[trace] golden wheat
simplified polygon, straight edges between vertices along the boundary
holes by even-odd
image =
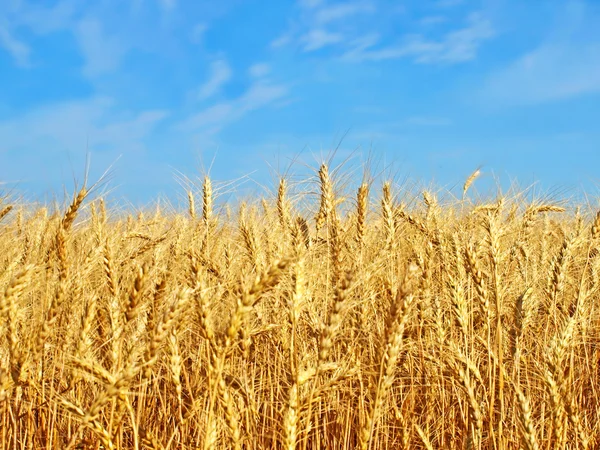
[[[523,201],[524,195],[503,195],[477,203],[465,196],[480,172],[474,172],[456,195],[422,191],[423,201],[413,202],[391,183],[338,184],[341,175],[324,164],[317,169],[316,198],[293,191],[289,179],[280,179],[271,196],[242,203],[216,203],[210,177],[187,192],[187,209],[172,213],[160,208],[122,214],[103,198],[91,198],[94,189],[80,188],[63,211],[30,206],[0,196],[0,446],[4,449],[286,449],[554,449],[592,449],[598,447],[600,360],[600,214],[584,206]],[[379,210],[373,211],[368,192],[380,189]],[[196,215],[194,192],[202,192],[202,212]],[[349,209],[340,196],[356,198]]]

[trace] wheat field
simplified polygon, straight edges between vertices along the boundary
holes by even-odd
[[[188,193],[187,211],[160,210],[131,213],[111,209],[104,199],[81,187],[64,208],[29,207],[4,197],[0,206],[0,449],[480,449],[598,449],[600,350],[600,216],[588,206],[567,209],[555,202],[527,202],[522,195],[500,195],[490,201],[474,201],[472,194],[477,171],[466,181],[459,198],[442,202],[428,191],[410,205],[392,182],[340,187],[324,163],[317,172],[313,195],[294,193],[285,177],[271,196],[245,204],[216,204],[213,182],[207,177]]]

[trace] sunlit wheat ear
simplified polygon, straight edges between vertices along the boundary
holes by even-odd
[[[440,244],[439,237],[435,235],[434,230],[430,230],[420,219],[413,215],[412,215],[405,211],[403,205],[401,205],[395,209],[395,214],[399,217],[406,221],[414,227],[425,236],[426,236],[431,243],[436,245]]]
[[[452,300],[455,318],[461,332],[461,340],[466,341],[469,336],[469,314],[463,288],[457,281],[450,277],[448,284],[452,293]]]
[[[335,335],[341,324],[343,310],[346,307],[347,293],[352,281],[352,274],[348,272],[340,281],[340,285],[336,289],[334,295],[334,302],[328,317],[327,322],[321,335],[319,346],[319,354],[318,367],[321,367],[327,360],[334,342]]]
[[[574,237],[566,238],[565,239],[558,254],[554,257],[551,272],[549,278],[547,292],[551,300],[551,307],[556,308],[561,312],[563,309],[563,305],[558,300],[559,295],[563,292],[566,278],[566,271],[573,246],[575,242]]]
[[[91,335],[94,324],[94,320],[96,320],[97,304],[97,298],[93,297],[86,302],[84,313],[82,317],[76,353],[76,358],[80,358],[85,356],[92,345]]]
[[[572,344],[573,336],[576,330],[577,323],[575,317],[570,317],[566,322],[563,330],[553,337],[545,352],[544,357],[546,368],[544,372],[543,377],[550,398],[550,402],[552,417],[552,434],[555,448],[563,448],[565,444],[567,436],[567,429],[565,421],[566,415],[565,406],[568,401],[568,397],[567,393],[569,380],[564,378],[564,367],[566,355]]]
[[[4,219],[10,212],[13,208],[14,206],[12,205],[8,205],[0,210],[0,221]]]
[[[41,329],[38,334],[33,346],[32,353],[34,361],[43,356],[45,344],[51,334],[51,330],[57,321],[59,313],[68,293],[67,290],[69,263],[67,240],[69,238],[72,225],[83,202],[87,195],[87,191],[84,186],[74,198],[64,214],[56,233],[54,242],[58,264],[59,273],[57,286],[49,308],[45,314]]]
[[[383,187],[383,195],[381,203],[381,211],[385,232],[387,245],[392,246],[395,242],[395,227],[394,206],[392,200],[391,190],[391,186],[390,182],[386,182]]]
[[[527,239],[531,230],[532,226],[539,214],[544,213],[561,213],[565,211],[565,208],[559,206],[548,204],[535,204],[527,207],[523,215],[522,222],[522,232],[525,239]]]
[[[239,332],[248,333],[242,326],[246,315],[264,293],[279,283],[282,273],[290,264],[291,260],[283,260],[274,264],[263,274],[257,277],[250,288],[242,288],[241,293],[237,300],[235,309],[226,332],[225,339],[222,346],[211,351],[211,360],[210,369],[213,386],[216,385],[218,395],[224,409],[226,422],[231,440],[232,448],[241,450],[242,437],[237,409],[232,396],[225,382],[223,375],[223,369],[228,352],[237,340]],[[209,415],[209,424],[212,420],[212,415]]]
[[[18,329],[18,324],[17,319],[19,312],[18,300],[22,295],[30,280],[33,266],[28,266],[23,269],[11,280],[0,298],[0,317],[5,326],[0,328],[0,337],[2,337],[4,327],[6,328],[6,333],[9,346],[8,350],[11,369],[11,374],[14,382],[18,383],[22,375],[22,370],[25,356],[19,344]]]
[[[427,450],[434,450],[434,448],[429,438],[423,429],[417,424],[414,425],[414,426],[421,441]]]
[[[316,217],[316,228],[318,232],[326,223],[333,223],[337,220],[334,209],[334,198],[333,187],[329,172],[328,166],[326,164],[322,164],[319,171],[319,178],[321,195],[320,196],[320,205],[318,213]]]
[[[297,333],[299,319],[305,298],[306,288],[306,281],[305,262],[303,258],[299,258],[293,266],[293,274],[292,276],[293,290],[290,296],[288,307],[289,309],[288,318],[291,330],[290,331],[290,372],[297,375],[298,367],[298,360],[299,356],[297,352],[297,347],[296,343],[298,338]]]
[[[248,218],[244,208],[240,213],[239,229],[241,235],[248,259],[256,270],[261,269],[260,246],[255,228],[255,224],[251,218]]]
[[[63,218],[62,223],[62,227],[67,233],[70,229],[74,221],[81,206],[87,195],[87,188],[83,187],[74,198],[72,202],[66,212]]]
[[[516,386],[516,393],[519,406],[519,415],[522,425],[521,433],[522,437],[521,442],[527,450],[539,450],[539,446],[533,421],[530,404],[528,399],[522,391]]]
[[[517,300],[514,307],[514,311],[512,335],[512,356],[514,361],[515,369],[518,373],[521,358],[522,342],[525,331],[528,329],[533,313],[533,309],[531,304],[532,300],[533,288],[529,287]]]
[[[182,313],[187,307],[189,303],[190,292],[188,288],[178,290],[175,298],[171,303],[164,311],[161,317],[157,320],[157,324],[153,328],[151,336],[149,338],[145,351],[143,361],[143,366],[139,368],[143,370],[143,378],[149,378],[152,372],[152,368],[156,363],[161,345],[163,344],[169,333]]]
[[[140,302],[142,294],[142,290],[145,282],[148,277],[148,267],[142,265],[137,272],[135,280],[128,297],[128,301],[125,316],[127,322],[132,321],[138,315]]]
[[[425,204],[427,208],[426,218],[426,222],[435,224],[437,217],[437,210],[438,204],[436,196],[427,191],[423,191],[423,199]]]
[[[591,439],[581,419],[575,400],[572,395],[568,395],[565,402],[565,408],[569,421],[573,427],[575,431],[578,440],[579,445],[585,450],[587,450],[589,447]]]
[[[476,387],[471,375],[472,373],[481,383],[481,376],[476,366],[468,358],[461,354],[458,348],[454,345],[452,348],[454,355],[449,356],[450,360],[448,363],[453,375],[462,386],[466,394],[469,408],[469,417],[471,422],[471,426],[469,438],[472,448],[478,448],[482,438],[483,422],[483,415],[481,409],[480,402],[475,393]],[[455,357],[459,361],[454,361]]]
[[[480,176],[481,172],[480,168],[478,168],[468,177],[463,186],[463,198],[475,180]]]
[[[173,327],[167,337],[169,358],[169,365],[171,380],[174,386],[178,404],[179,421],[183,422],[182,407],[183,403],[182,398],[182,394],[183,388],[181,380],[183,363],[182,365],[182,358],[179,345],[178,332],[177,327]]]
[[[7,370],[0,368],[0,405],[9,398],[10,392],[13,384],[10,376]]]
[[[418,268],[416,265],[412,264],[408,267],[402,284],[399,288],[388,314],[385,335],[382,343],[383,349],[379,363],[379,373],[376,381],[372,404],[367,411],[365,419],[359,432],[359,449],[364,450],[369,449],[380,410],[383,406],[387,394],[393,382],[395,369],[401,352],[404,335],[405,326],[408,319],[408,314],[414,298],[412,291]]]
[[[474,283],[482,315],[486,320],[485,324],[488,326],[491,319],[491,311],[489,301],[489,296],[486,283],[484,279],[484,275],[476,256],[475,249],[471,246],[467,246],[464,253],[465,257],[465,263],[467,272],[471,275]]]
[[[188,211],[189,215],[192,220],[195,220],[196,217],[195,202],[194,196],[192,191],[191,190],[187,192],[188,202]]]
[[[140,428],[138,432],[142,444],[151,450],[163,450],[164,448],[156,436],[144,428]]]
[[[104,198],[102,196],[99,200],[100,210],[100,221],[103,226],[106,226],[108,222],[107,213],[106,203]]]
[[[279,184],[277,198],[277,209],[279,222],[282,229],[285,233],[289,228],[291,223],[290,214],[287,196],[287,182],[285,178],[281,178]]]
[[[356,236],[355,238],[360,248],[362,248],[364,244],[364,240],[368,208],[369,184],[364,183],[358,188],[357,195],[356,225]]]
[[[210,225],[212,220],[213,212],[213,194],[212,183],[209,177],[205,176],[203,181],[202,210],[202,218],[206,225]]]
[[[304,246],[308,250],[311,244],[311,239],[310,232],[307,220],[299,215],[296,219],[296,224],[299,231],[298,235],[299,237],[298,242],[303,242]]]
[[[600,211],[598,211],[595,216],[590,230],[591,234],[591,238],[592,240],[596,240],[600,235]]]
[[[199,325],[199,333],[203,338],[208,340],[211,345],[211,348],[214,352],[215,337],[209,318],[209,310],[210,306],[209,301],[209,291],[205,286],[204,276],[200,268],[200,264],[197,258],[193,257],[190,260],[190,264],[192,276],[192,281],[191,281],[193,292],[192,293],[196,303],[196,309]]]
[[[231,347],[237,338],[244,317],[247,313],[255,304],[263,293],[264,293],[278,284],[284,270],[288,267],[291,262],[288,258],[273,264],[264,274],[257,277],[250,289],[243,290],[237,302],[236,308],[233,314],[228,328],[226,334],[225,348]]]
[[[287,410],[284,419],[283,427],[284,437],[284,448],[287,450],[296,450],[296,445],[298,430],[299,403],[298,400],[298,385],[295,381],[289,391]]]
[[[234,450],[241,450],[242,438],[242,434],[239,421],[239,415],[235,405],[233,397],[230,393],[222,376],[219,376],[218,381],[218,393],[225,412],[225,419],[229,432],[231,443],[231,448]]]

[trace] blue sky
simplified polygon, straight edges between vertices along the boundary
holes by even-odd
[[[91,158],[90,178],[94,179],[113,163],[111,188],[135,202],[146,202],[160,194],[178,192],[177,174],[193,178],[213,162],[211,174],[217,180],[232,180],[250,172],[257,183],[269,183],[274,169],[284,169],[293,158],[315,166],[343,139],[336,154],[336,162],[350,156],[355,165],[370,154],[392,173],[447,187],[461,182],[481,163],[488,179],[495,175],[506,182],[517,178],[524,186],[536,180],[545,187],[597,189],[600,154],[600,1],[438,0],[261,0],[3,0],[0,4],[0,179],[4,189],[15,189],[31,197],[72,187],[73,174],[81,180],[87,153]]]

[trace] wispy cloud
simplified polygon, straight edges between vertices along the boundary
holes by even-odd
[[[140,150],[144,148],[143,141],[161,121],[168,116],[168,112],[163,110],[148,110],[135,113],[119,110],[112,99],[104,97],[95,97],[87,100],[56,103],[35,109],[25,114],[0,123],[0,152],[21,148],[34,148],[40,145],[49,151],[56,150],[85,151],[86,143],[89,143],[91,149],[97,146],[119,152]]]
[[[17,64],[22,67],[27,67],[30,63],[30,47],[15,37],[9,29],[7,25],[1,22],[0,23],[0,46],[11,55]]]
[[[504,106],[530,105],[557,101],[585,95],[600,93],[600,37],[597,32],[600,21],[600,10],[590,2],[573,1],[557,5],[554,11],[554,18],[542,41],[531,50],[515,59],[503,67],[492,72],[484,83],[479,96],[484,103],[493,105]]]
[[[195,44],[199,44],[202,40],[208,28],[206,24],[204,23],[199,23],[195,25],[194,26],[190,34],[190,38],[191,42]]]
[[[331,22],[347,19],[352,16],[362,13],[372,13],[377,9],[373,3],[364,1],[366,2],[346,3],[342,3],[324,7],[317,10],[314,16],[314,20],[319,24],[324,25]]]
[[[271,70],[271,66],[269,64],[265,63],[256,63],[251,66],[248,71],[251,76],[257,78],[261,78],[269,74]]]
[[[287,45],[292,42],[293,38],[292,34],[289,32],[287,32],[271,41],[270,46],[273,49],[278,49],[283,47]]]
[[[350,62],[378,61],[403,58],[408,57],[413,58],[415,62],[424,64],[439,63],[456,63],[468,61],[474,59],[481,44],[496,35],[490,21],[477,13],[471,13],[467,19],[467,26],[448,33],[438,40],[429,39],[422,35],[416,34],[407,36],[401,44],[389,46],[377,46],[381,37],[376,34],[370,34],[358,39],[353,42],[353,48],[342,56],[343,60]]]
[[[362,0],[351,2],[333,3],[311,0],[299,0],[298,4],[302,13],[298,21],[293,23],[292,27],[283,34],[272,41],[270,47],[277,50],[292,43],[299,45],[305,52],[312,52],[336,44],[343,43],[353,33],[354,23],[361,15],[375,13],[377,9],[375,0]]]
[[[220,90],[232,77],[232,71],[226,61],[222,59],[214,61],[211,65],[209,79],[198,89],[198,100],[205,100],[217,94]]]
[[[206,1],[182,0],[0,0],[0,69],[4,95],[0,99],[0,155],[12,180],[25,173],[36,179],[58,180],[67,152],[76,160],[85,154],[88,142],[94,165],[123,153],[123,163],[139,160],[139,176],[157,185],[128,188],[127,195],[136,190],[150,199],[156,187],[170,179],[164,167],[190,168],[197,151],[218,144],[225,168],[214,176],[228,178],[235,166],[247,171],[263,143],[277,143],[268,150],[274,153],[279,147],[299,150],[305,145],[331,145],[335,133],[349,128],[357,143],[375,142],[379,151],[395,152],[398,147],[436,150],[482,148],[491,153],[507,148],[497,160],[522,161],[516,156],[535,141],[535,148],[552,148],[557,152],[570,143],[592,154],[597,148],[593,117],[598,114],[600,94],[600,10],[595,0],[571,0],[564,2],[434,0],[430,2],[381,0],[294,0],[263,15],[254,8],[239,8],[240,0]],[[427,152],[416,151],[407,159],[420,160],[423,173],[428,170]],[[545,104],[542,116],[536,109],[518,106]],[[154,165],[156,176],[147,176],[147,167]],[[515,162],[515,171],[526,171]],[[518,147],[509,143],[522,139]],[[458,64],[476,60],[477,64]]]
[[[59,30],[68,28],[73,23],[73,19],[76,9],[76,0],[60,0],[50,6],[26,1],[14,2],[5,8],[0,7],[0,48],[9,53],[19,67],[28,67],[32,64],[31,57],[32,52],[30,43],[25,39],[17,37],[16,31],[27,30],[28,34],[43,35]]]
[[[127,44],[115,36],[105,32],[102,22],[96,19],[87,18],[80,21],[77,26],[75,32],[82,52],[85,58],[85,65],[83,69],[84,75],[91,78],[113,72],[119,67],[122,59],[129,50]]]
[[[13,20],[17,23],[27,27],[36,34],[43,35],[56,31],[67,28],[73,24],[73,20],[78,8],[78,4],[77,0],[59,0],[49,7],[39,2],[19,2],[19,8]]]
[[[306,52],[314,51],[330,45],[342,42],[344,40],[344,36],[340,33],[335,33],[327,31],[323,29],[312,29],[302,37],[300,41],[304,43],[303,50]]]
[[[540,103],[564,99],[580,95],[592,93],[600,93],[600,42],[586,42],[554,44],[545,44],[527,54],[505,68],[491,75],[486,82],[480,97],[485,101],[500,105],[519,105]]]
[[[63,29],[67,29],[73,25],[73,18],[77,9],[76,0],[60,0],[49,6],[28,1],[10,2],[5,2],[8,6],[4,5],[0,6],[0,51],[3,49],[9,53],[19,67],[29,67],[32,63],[32,44],[22,37],[17,37],[17,31],[22,32],[21,36],[44,35]]]
[[[288,87],[284,85],[274,84],[261,81],[256,81],[240,96],[232,100],[215,104],[194,114],[175,125],[175,129],[184,132],[216,134],[227,125],[237,121],[251,112],[270,105],[285,98],[288,93]]]

